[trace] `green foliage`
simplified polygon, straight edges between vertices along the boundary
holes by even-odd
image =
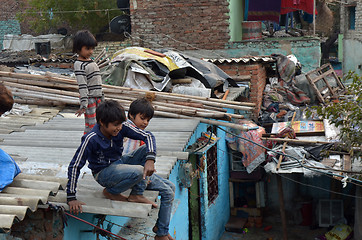
[[[353,147],[361,149],[362,141],[362,78],[353,72],[349,72],[345,80],[352,79],[352,84],[346,87],[347,91],[344,95],[339,97],[339,101],[331,102],[318,106],[313,106],[312,109],[316,110],[317,114],[323,118],[327,119],[337,127],[339,127],[340,131],[339,137],[341,142],[344,143],[344,149],[350,152],[352,156],[357,157],[361,155],[361,150],[355,151],[353,156]],[[307,115],[307,116],[311,114],[310,110]]]
[[[25,21],[30,25],[31,29],[38,33],[50,33],[52,29],[57,29],[61,27],[68,27],[75,31],[85,28],[94,33],[99,33],[103,27],[103,29],[108,29],[107,27],[110,20],[115,17],[122,14],[121,10],[117,9],[116,1],[102,0],[28,0],[28,6],[24,13],[17,15],[18,20],[22,22]],[[111,9],[108,11],[105,9]]]

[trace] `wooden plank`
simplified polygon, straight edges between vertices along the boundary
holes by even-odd
[[[351,164],[351,159],[350,155],[345,154],[347,155],[343,155],[343,170],[350,171],[351,171],[351,166],[352,162]]]
[[[339,79],[330,63],[328,63],[315,70],[311,71],[306,74],[306,78],[307,78],[316,94],[319,101],[323,103],[325,102],[325,100],[328,96],[335,97],[336,97],[337,93],[345,88],[344,86]],[[315,83],[319,81],[323,81],[329,91],[323,94],[324,93],[322,92],[326,90],[325,86],[323,89],[318,89],[318,88]],[[327,78],[327,76],[332,76],[333,78],[336,82],[338,87],[334,88],[332,87]],[[312,75],[319,75],[316,77],[312,77]]]
[[[280,167],[282,161],[283,155],[280,155],[279,158],[276,169],[278,171]],[[292,129],[294,129],[293,126],[294,121],[296,114],[296,112],[294,112],[293,115],[291,122],[291,124],[290,124]],[[285,149],[287,144],[287,142],[285,142],[283,143],[282,152],[285,153]],[[287,136],[286,138],[288,138]]]
[[[324,103],[324,99],[323,97],[314,83],[309,75],[306,75],[306,77],[311,85],[314,91],[317,96],[318,100],[323,103]]]

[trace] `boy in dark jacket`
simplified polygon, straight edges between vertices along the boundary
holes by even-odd
[[[154,174],[155,170],[156,146],[155,139],[152,133],[144,131],[129,123],[126,119],[125,112],[118,102],[110,100],[100,104],[96,111],[96,115],[97,123],[94,127],[91,132],[83,136],[81,144],[77,150],[68,168],[67,201],[71,212],[77,213],[82,212],[82,205],[86,204],[76,199],[76,188],[79,175],[81,169],[88,159],[88,167],[90,168],[95,179],[101,186],[105,187],[103,193],[105,197],[112,200],[138,202],[155,204],[143,196],[144,189],[156,190],[160,192],[161,198],[161,204],[157,221],[154,229],[156,233],[155,239],[160,240],[166,240],[173,239],[168,232],[172,204],[174,197],[174,186],[170,185],[168,181]],[[145,144],[130,154],[122,155],[124,137],[144,141]],[[128,198],[120,193],[132,188]],[[149,177],[148,183],[144,180]]]

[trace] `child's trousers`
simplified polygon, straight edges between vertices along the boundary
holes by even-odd
[[[96,123],[96,109],[100,104],[102,102],[102,98],[95,97],[92,97],[88,98],[88,105],[86,109],[84,114],[85,122],[85,127],[84,134],[86,134],[90,132]]]
[[[175,185],[170,181],[155,174],[143,180],[143,172],[146,159],[147,149],[145,145],[132,152],[122,156],[120,160],[116,161],[106,168],[102,170],[94,176],[97,182],[104,187],[105,187],[108,192],[112,194],[119,194],[129,189],[132,189],[130,195],[143,195],[144,189],[159,191],[161,198],[161,203],[159,209],[158,218],[156,224],[158,228],[157,235],[161,236],[168,235],[172,207],[172,203],[174,199],[175,191]]]

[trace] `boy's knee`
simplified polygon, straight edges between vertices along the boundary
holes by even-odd
[[[143,166],[139,165],[134,165],[134,175],[141,179],[143,178],[144,168]]]
[[[175,184],[174,185],[171,181],[170,183],[170,187],[175,194],[176,187]]]
[[[164,200],[168,202],[172,202],[173,201],[175,196],[175,192],[171,190],[171,188],[169,189],[163,193],[163,197],[161,194],[161,196],[163,199]]]

